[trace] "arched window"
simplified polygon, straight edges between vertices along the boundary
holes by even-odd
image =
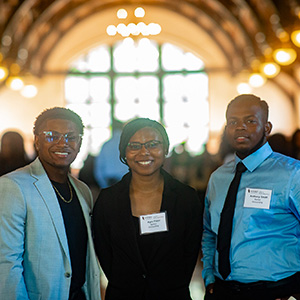
[[[68,108],[72,109],[81,116],[86,127],[81,151],[74,164],[78,168],[82,167],[82,162],[88,153],[97,154],[103,143],[110,138],[110,125],[113,119],[125,122],[135,117],[147,117],[159,121],[166,127],[170,140],[170,149],[179,144],[185,142],[186,149],[192,153],[199,153],[208,138],[209,111],[208,104],[208,78],[204,70],[204,64],[200,59],[191,53],[169,43],[159,44],[155,41],[144,38],[136,41],[130,38],[126,38],[112,46],[103,45],[93,49],[73,62],[65,82],[65,95]]]

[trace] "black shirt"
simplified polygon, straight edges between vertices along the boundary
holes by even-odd
[[[147,269],[148,269],[148,265],[150,256],[153,250],[153,246],[155,241],[155,235],[154,233],[150,234],[146,234],[142,235],[140,233],[140,222],[138,217],[132,216],[134,221],[137,239],[138,244],[141,255],[144,263]]]
[[[72,272],[72,277],[71,281],[70,294],[80,289],[83,285],[85,281],[86,267],[87,241],[87,230],[86,225],[81,206],[75,191],[73,187],[67,183],[62,184],[57,182],[51,181],[59,192],[60,196],[55,189],[57,197],[63,216],[69,249],[71,262]],[[72,192],[73,196],[72,201],[70,201],[71,197],[70,187],[72,188]],[[67,201],[70,203],[66,203],[61,197],[61,196]]]

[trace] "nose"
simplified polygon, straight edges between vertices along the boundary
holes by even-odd
[[[236,125],[236,129],[243,129],[247,128],[246,122],[242,121],[244,120],[240,120],[238,121],[237,121]]]
[[[146,148],[147,147],[143,144],[140,150],[141,153],[150,154],[150,151]]]
[[[65,137],[65,136],[61,134],[61,135],[57,143],[57,144],[61,144],[62,142],[63,145],[67,144],[67,140],[66,142],[67,137]]]

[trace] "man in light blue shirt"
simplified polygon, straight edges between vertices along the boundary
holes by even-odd
[[[300,300],[300,162],[289,157],[273,152],[267,141],[273,125],[268,120],[268,106],[266,102],[253,95],[240,95],[229,103],[226,113],[226,135],[229,142],[236,152],[234,160],[222,166],[213,173],[210,179],[205,200],[204,225],[204,230],[202,243],[204,268],[203,273],[206,289],[205,299],[237,299],[241,300],[276,299],[288,299],[290,295]],[[230,250],[229,254],[230,268],[230,274],[224,279],[219,271],[219,253],[217,249],[218,233],[221,214],[229,186],[234,176],[236,166],[239,162],[243,163],[247,169],[242,175],[237,194],[233,220]]]
[[[94,174],[96,180],[101,189],[106,188],[112,185],[120,180],[128,171],[128,167],[120,161],[119,156],[119,151],[118,147],[123,126],[123,123],[114,119],[112,127],[112,137],[108,141],[104,143],[101,150],[99,154],[95,159]]]

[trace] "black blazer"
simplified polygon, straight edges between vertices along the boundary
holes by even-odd
[[[164,178],[164,187],[161,211],[167,211],[169,232],[153,233],[155,242],[146,268],[140,253],[130,205],[129,192],[129,186],[131,178],[130,172],[123,177],[121,181],[111,187],[102,190],[95,204],[93,215],[93,225],[95,248],[102,268],[108,279],[108,285],[105,299],[118,300],[143,300],[147,299],[156,300],[190,300],[189,285],[199,253],[202,234],[202,217],[203,207],[194,189],[176,180],[166,172],[162,170]]]

